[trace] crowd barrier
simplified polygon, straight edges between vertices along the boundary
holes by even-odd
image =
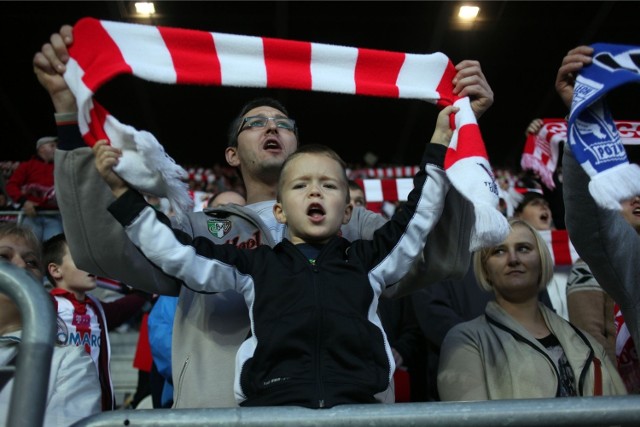
[[[44,412],[47,401],[47,394],[51,361],[56,330],[55,314],[53,305],[49,296],[42,284],[32,277],[27,271],[0,259],[0,292],[5,293],[16,302],[22,318],[22,337],[16,362],[15,367],[2,367],[3,370],[13,371],[15,369],[13,386],[8,413],[1,416],[6,416],[6,426],[41,426],[44,418]]]
[[[514,427],[567,427],[640,426],[640,395],[631,396],[506,400],[475,402],[447,402],[345,405],[327,409],[316,410],[297,407],[270,407],[248,408],[125,410],[106,412],[82,420],[73,427],[140,426],[170,426],[174,427],[223,426],[262,427],[266,426],[293,427],[327,426],[338,427],[402,427],[419,426],[462,427],[466,426],[481,427],[509,426]]]
[[[25,215],[22,210],[0,210],[0,220],[8,221],[7,220],[15,221],[19,224],[21,223]],[[55,210],[44,210],[40,211],[37,211],[38,215],[59,215],[60,212]]]

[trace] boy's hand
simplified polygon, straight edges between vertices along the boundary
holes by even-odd
[[[450,120],[449,116],[458,112],[460,108],[452,105],[442,109],[439,113],[437,119],[435,128],[434,133],[431,139],[431,143],[435,143],[443,145],[448,147],[452,137],[453,131],[450,126]]]
[[[119,149],[115,148],[108,144],[106,140],[98,140],[94,146],[93,150],[95,157],[95,164],[99,173],[110,188],[115,197],[119,197],[126,192],[129,188],[126,182],[113,171],[113,167],[117,165],[122,153]]]

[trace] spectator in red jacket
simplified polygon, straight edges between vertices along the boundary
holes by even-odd
[[[54,155],[57,145],[57,137],[48,136],[38,139],[36,146],[36,154],[30,159],[21,163],[12,174],[6,184],[6,191],[9,196],[20,208],[24,214],[22,224],[32,229],[38,238],[42,242],[63,231],[61,218],[55,196],[54,181]],[[42,211],[56,211],[53,213],[42,213]]]

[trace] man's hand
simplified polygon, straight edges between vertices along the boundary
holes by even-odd
[[[126,182],[113,171],[113,167],[117,165],[122,154],[121,150],[113,147],[105,140],[98,140],[92,149],[95,156],[95,165],[99,173],[110,188],[115,197],[119,197],[127,191],[129,187]]]
[[[586,46],[578,46],[568,52],[566,56],[562,59],[562,64],[557,73],[555,84],[555,89],[566,106],[570,108],[572,100],[576,74],[585,66],[592,62],[593,48]]]
[[[33,60],[33,69],[39,82],[49,94],[53,102],[56,113],[67,113],[76,112],[77,108],[75,98],[69,89],[63,77],[69,57],[67,47],[73,43],[72,31],[72,27],[68,25],[63,25],[59,33],[51,34],[50,42],[43,45],[40,51],[35,54]]]
[[[473,60],[464,60],[455,66],[457,73],[453,80],[454,89],[453,93],[461,97],[468,96],[471,102],[471,107],[477,119],[480,118],[493,103],[494,99],[494,95],[481,69],[480,62]]]

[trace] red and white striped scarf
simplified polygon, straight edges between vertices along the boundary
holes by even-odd
[[[560,153],[559,150],[560,144],[567,142],[567,122],[563,119],[552,118],[548,119],[543,119],[543,125],[537,134],[528,134],[527,137],[521,159],[521,168],[528,170],[532,170],[538,173],[543,183],[550,189],[554,189],[553,175],[556,169]],[[623,145],[640,145],[640,122],[634,121],[614,121]]]
[[[170,199],[179,217],[189,211],[189,197],[183,180],[187,172],[170,158],[152,134],[120,123],[92,98],[98,88],[119,74],[130,74],[149,81],[172,84],[218,85],[239,87],[280,88],[397,98],[420,99],[442,107],[453,104],[461,108],[454,118],[455,129],[445,160],[447,175],[453,186],[474,205],[476,217],[471,249],[498,243],[508,235],[508,222],[497,210],[498,192],[478,126],[467,97],[460,98],[454,94],[452,80],[456,73],[455,67],[443,53],[414,54],[260,37],[228,34],[97,20],[83,17],[74,27],[74,44],[69,48],[70,59],[64,76],[78,103],[80,132],[91,147],[98,139],[108,139],[112,145],[123,150],[124,154],[115,171],[137,189]]]
[[[418,172],[419,166],[388,166],[384,167],[367,168],[352,170],[350,169],[346,172],[351,179],[364,179],[379,178],[383,179],[394,178],[409,178],[414,176]]]
[[[579,258],[578,254],[570,240],[567,230],[537,230],[542,237],[551,253],[555,266],[569,266],[576,262]]]

